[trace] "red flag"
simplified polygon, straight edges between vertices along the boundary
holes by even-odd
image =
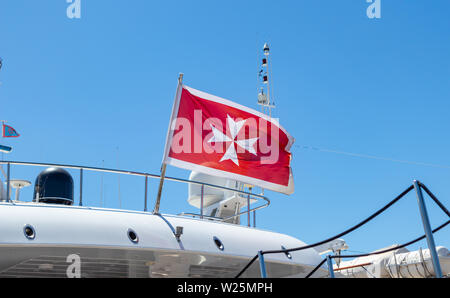
[[[178,87],[169,128],[163,162],[168,164],[186,169],[235,180],[283,193],[289,194],[293,193],[294,188],[290,165],[291,155],[289,150],[295,140],[279,125],[277,120],[259,112],[222,98],[202,92],[180,84]]]

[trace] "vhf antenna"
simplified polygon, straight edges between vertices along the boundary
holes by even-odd
[[[262,60],[261,69],[259,72],[259,77],[262,77],[262,82],[263,84],[258,95],[258,104],[261,105],[262,111],[263,113],[267,114],[271,117],[272,108],[276,108],[273,99],[273,86],[271,86],[271,64],[269,63],[270,49],[267,43],[265,43],[263,48],[264,56]],[[266,93],[263,92],[266,90]]]
[[[0,71],[3,65],[3,61],[1,57],[0,58]],[[2,84],[1,80],[0,82],[0,86]]]
[[[263,49],[264,58],[262,58],[261,69],[259,72],[259,77],[262,78],[262,86],[260,87],[260,91],[258,95],[258,103],[261,107],[262,112],[268,115],[271,117],[272,112],[272,108],[275,108],[275,103],[273,100],[273,85],[271,85],[272,81],[271,74],[270,54],[270,49],[268,43],[265,43]],[[265,189],[261,188],[261,193],[264,194],[264,190]],[[256,216],[254,212],[254,221],[256,221]]]

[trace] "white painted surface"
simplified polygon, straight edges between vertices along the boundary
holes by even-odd
[[[273,232],[229,224],[169,215],[163,215],[167,222],[159,216],[149,213],[108,209],[28,203],[11,204],[7,203],[0,203],[0,245],[11,244],[58,245],[121,247],[173,250],[183,250],[187,252],[200,252],[210,254],[251,258],[256,255],[258,250],[278,250],[283,246],[287,248],[297,247],[306,245],[301,241],[289,236]],[[266,260],[294,264],[302,264],[314,266],[320,262],[321,258],[313,248],[297,252],[291,252],[292,260],[288,259],[285,254],[265,255]],[[24,235],[23,229],[26,224],[32,225],[37,233],[34,240],[27,239]],[[138,234],[139,244],[134,244],[128,239],[127,231],[131,228]],[[177,226],[183,226],[184,232],[179,243],[171,230]],[[224,251],[219,250],[213,241],[213,237],[218,237],[224,245]]]

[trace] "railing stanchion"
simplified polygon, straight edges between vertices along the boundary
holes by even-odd
[[[201,200],[200,204],[201,202],[200,207],[200,218],[203,219],[203,215],[204,203],[204,186],[202,183],[201,190]]]
[[[7,184],[6,197],[6,201],[9,202],[10,200],[10,163],[7,163]]]
[[[79,202],[79,206],[82,206],[82,201],[83,185],[83,170],[81,167],[80,172],[80,187]]]
[[[261,278],[267,278],[266,268],[264,258],[262,251],[258,251],[258,255],[260,266]]]
[[[248,227],[251,227],[251,219],[250,204],[250,195],[248,195],[247,198],[247,215]]]
[[[247,215],[248,227],[251,227],[251,216],[250,212],[251,214],[250,207],[250,194],[248,194],[247,197]],[[249,187],[249,191],[251,194],[252,190],[252,187]]]
[[[430,224],[428,215],[421,188],[419,185],[417,180],[414,180],[413,183],[417,196],[418,203],[422,220],[429,250],[430,250],[430,253],[436,277],[438,278],[442,278],[442,273],[437,253],[433,235]]]
[[[147,212],[147,199],[148,183],[148,176],[145,176],[145,195],[144,208],[144,212]]]
[[[335,278],[333,266],[332,261],[330,255],[327,255],[327,263],[329,271],[330,277],[331,278]]]
[[[256,211],[253,211],[253,227],[256,228]]]

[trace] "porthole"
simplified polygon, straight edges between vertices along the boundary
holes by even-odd
[[[291,254],[287,251],[284,252],[286,256],[288,259],[292,259],[292,258]],[[283,250],[285,250],[287,249],[283,246],[281,246],[282,251]]]
[[[219,249],[222,251],[224,250],[224,246],[221,240],[214,236],[213,239],[215,244],[218,248]]]
[[[131,242],[136,243],[140,242],[139,241],[139,239],[136,232],[134,230],[130,229],[129,229],[127,233],[128,237],[129,238]]]
[[[26,238],[31,240],[35,239],[36,234],[34,228],[30,225],[25,225],[23,231]]]

